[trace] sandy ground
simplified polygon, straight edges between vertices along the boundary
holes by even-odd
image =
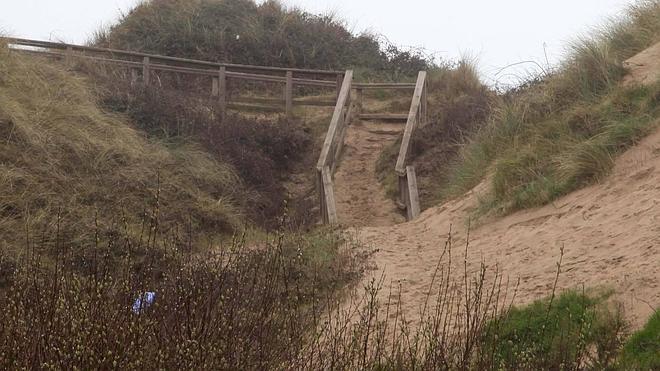
[[[385,286],[401,287],[400,300],[401,309],[409,320],[416,323],[429,291],[434,271],[441,258],[447,259],[443,252],[450,229],[454,240],[453,278],[461,281],[465,263],[470,274],[476,273],[484,263],[492,276],[496,270],[509,280],[512,287],[519,282],[514,304],[525,304],[551,294],[562,247],[564,254],[557,286],[559,290],[574,288],[614,290],[613,299],[623,304],[624,313],[635,329],[640,327],[660,305],[660,130],[649,136],[638,145],[618,158],[612,174],[600,183],[575,192],[541,208],[521,211],[506,217],[480,221],[479,225],[470,228],[468,253],[464,254],[468,231],[468,221],[489,187],[486,181],[461,198],[427,210],[415,221],[399,224],[402,220],[393,203],[387,199],[376,178],[374,167],[381,149],[395,139],[393,134],[397,129],[376,124],[359,124],[349,129],[347,137],[348,149],[335,179],[338,213],[343,225],[358,227],[355,232],[358,239],[375,252],[372,259],[376,268],[364,278],[364,284],[375,278],[385,277]],[[623,84],[648,84],[660,78],[660,42],[624,63],[629,73]],[[380,301],[397,304],[398,296],[389,297],[386,289],[380,292]]]
[[[545,207],[516,213],[506,217],[487,222],[470,231],[470,245],[467,259],[469,272],[477,272],[481,262],[485,262],[490,270],[497,268],[512,282],[521,279],[515,303],[524,304],[551,294],[561,247],[565,248],[561,274],[558,283],[558,289],[603,287],[615,290],[614,298],[623,303],[626,316],[636,326],[640,326],[660,304],[660,130],[618,159],[613,173],[601,183],[573,193]],[[468,218],[487,188],[482,184],[462,198],[428,210],[415,221],[399,225],[367,227],[359,229],[359,240],[377,250],[373,257],[378,268],[365,281],[385,273],[386,283],[402,284],[401,305],[408,318],[414,319],[425,299],[434,269],[441,256],[446,238],[451,227],[459,260],[455,258],[457,279],[462,278],[463,256]]]
[[[624,85],[639,84],[646,84],[651,83],[660,79],[660,70],[659,66],[660,56],[660,41],[653,46],[624,62],[624,67],[628,70],[629,74],[624,80]]]
[[[344,151],[335,175],[334,183],[337,212],[340,223],[345,226],[355,227],[374,226],[388,226],[403,222],[405,218],[397,212],[396,206],[392,200],[387,197],[377,178],[375,166],[379,156],[385,147],[393,143],[404,128],[403,124],[391,124],[379,122],[358,121],[347,128]]]

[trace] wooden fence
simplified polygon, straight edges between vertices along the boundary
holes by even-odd
[[[344,76],[339,95],[327,134],[326,135],[319,160],[317,164],[317,187],[318,191],[321,217],[324,223],[334,225],[338,223],[333,183],[333,177],[337,163],[342,152],[347,126],[350,125],[353,115],[353,106],[351,102],[351,97],[353,70],[347,70]]]
[[[395,170],[399,180],[399,207],[406,211],[407,219],[412,220],[420,214],[419,198],[414,166],[408,166],[408,157],[412,144],[412,136],[416,128],[427,121],[427,99],[426,72],[420,72],[416,83],[353,83],[353,70],[337,71],[306,69],[271,67],[211,62],[120,50],[15,38],[2,38],[14,51],[61,59],[69,66],[73,66],[74,60],[79,59],[116,65],[129,69],[132,83],[140,82],[146,86],[153,84],[158,71],[209,77],[209,94],[218,100],[223,116],[228,108],[241,108],[241,103],[263,104],[278,107],[291,117],[294,105],[309,106],[334,106],[334,112],[317,165],[317,184],[321,217],[325,224],[338,224],[333,183],[333,176],[342,151],[347,127],[355,117],[367,120],[406,120],[405,130]],[[414,90],[409,114],[362,114],[362,91],[374,89]],[[230,79],[277,83],[284,85],[282,98],[249,97],[230,97],[227,82]],[[336,100],[296,99],[293,89],[296,85],[335,89]],[[356,91],[354,98],[351,94],[352,90]]]
[[[75,59],[88,60],[121,66],[130,70],[131,82],[136,83],[141,78],[143,84],[148,85],[152,84],[158,71],[170,72],[209,77],[209,91],[212,96],[217,98],[223,114],[228,107],[241,107],[239,103],[249,103],[269,105],[265,108],[274,107],[286,112],[287,116],[292,116],[293,106],[335,106],[335,100],[321,99],[295,99],[294,94],[294,86],[308,86],[335,89],[338,98],[345,72],[339,71],[271,67],[211,62],[120,50],[15,38],[2,38],[12,49],[21,52],[63,59],[67,65],[71,66]],[[283,84],[283,98],[231,97],[228,91],[227,79],[248,80]]]
[[[419,72],[407,121],[395,169],[398,178],[399,198],[399,207],[405,210],[408,221],[419,217],[420,209],[419,196],[416,177],[415,168],[409,165],[408,157],[412,146],[412,139],[414,132],[418,126],[424,124],[428,121],[426,71]]]

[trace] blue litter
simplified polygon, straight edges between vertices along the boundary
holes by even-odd
[[[133,313],[139,314],[143,311],[150,307],[154,303],[156,296],[156,292],[146,292],[139,296],[135,301],[132,307]]]

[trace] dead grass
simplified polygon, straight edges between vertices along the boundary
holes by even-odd
[[[66,214],[69,225],[63,227],[81,241],[92,237],[87,232],[96,212],[105,213],[125,212],[127,218],[139,218],[145,204],[149,203],[156,192],[161,192],[165,201],[160,206],[170,211],[162,218],[163,223],[191,224],[211,235],[232,230],[244,222],[239,209],[233,200],[242,197],[241,181],[232,167],[222,163],[194,144],[166,143],[148,138],[130,126],[125,116],[101,111],[87,82],[54,65],[8,53],[3,46],[0,53],[0,249],[11,249],[21,239],[26,219],[33,225],[50,225],[60,209]]]

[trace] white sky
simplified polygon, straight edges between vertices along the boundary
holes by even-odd
[[[608,17],[617,16],[632,0],[411,0],[402,1],[382,0],[283,0],[285,4],[296,5],[314,13],[332,12],[346,20],[350,28],[357,32],[366,30],[385,35],[393,44],[423,47],[444,58],[455,58],[467,54],[477,58],[483,75],[488,79],[497,79],[495,72],[509,64],[530,59],[545,64],[544,44],[551,64],[555,63],[561,58],[565,43],[579,35],[588,32],[590,27],[602,24]],[[91,33],[100,26],[114,22],[122,10],[126,11],[140,0],[0,0],[0,30],[13,36],[80,43],[86,41]],[[523,70],[513,68],[505,73],[520,74]],[[512,76],[504,76],[504,80],[510,80]],[[530,65],[521,68],[534,68]]]

